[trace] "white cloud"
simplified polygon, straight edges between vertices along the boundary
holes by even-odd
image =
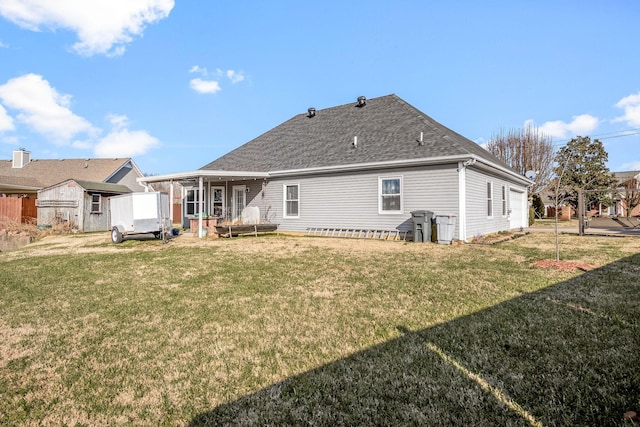
[[[1,0],[0,5],[0,14],[23,28],[34,31],[39,31],[43,28],[55,30],[60,28],[71,30],[77,34],[79,41],[72,46],[74,50],[83,55],[105,54],[111,56],[121,55],[125,49],[125,45],[130,42],[137,36],[141,36],[147,24],[152,24],[166,18],[174,7],[174,0],[91,0]]]
[[[89,147],[93,146],[94,154],[98,157],[132,157],[146,153],[151,149],[159,144],[158,139],[152,136],[147,132],[142,130],[137,130],[133,131],[128,129],[129,124],[129,120],[126,115],[114,114],[110,114],[105,118],[112,124],[112,129],[109,134],[99,140],[95,146],[92,143]]]
[[[217,80],[197,78],[190,80],[190,87],[197,92],[204,94],[214,94],[222,90],[219,80],[221,79],[228,78],[233,85],[244,80],[245,76],[242,72],[238,72],[233,70],[224,70],[217,68],[215,73],[217,76]],[[189,73],[197,73],[204,77],[208,76],[209,73],[207,68],[195,65],[189,69]]]
[[[14,130],[15,128],[14,126],[12,117],[8,115],[8,114],[5,108],[1,105],[0,106],[0,132]]]
[[[227,70],[226,73],[227,76],[231,81],[234,84],[238,83],[244,80],[245,78],[244,74],[241,72],[237,72],[233,70]]]
[[[0,42],[0,48],[8,48],[9,46],[8,44],[4,43],[1,41]]]
[[[111,123],[113,129],[116,130],[121,130],[126,128],[129,124],[129,120],[127,116],[126,115],[110,114],[107,116],[107,120]]]
[[[208,70],[205,68],[198,65],[194,65],[189,71],[189,73],[198,73],[204,76],[205,76],[208,74]]]
[[[111,125],[111,132],[104,137],[100,137],[101,131],[83,118],[70,111],[71,96],[60,94],[40,75],[28,74],[10,80],[0,87],[0,99],[7,107],[18,111],[17,120],[21,123],[25,123],[35,131],[42,134],[57,145],[66,145],[83,150],[93,150],[97,157],[131,157],[145,153],[160,142],[144,130],[129,130],[129,120],[127,116],[118,114],[108,114],[107,119]],[[0,105],[0,130],[12,130],[13,122],[2,105]]]
[[[640,92],[630,95],[624,98],[614,105],[617,107],[624,109],[624,115],[620,117],[614,119],[613,122],[627,122],[628,125],[632,127],[640,127]]]
[[[71,96],[60,94],[45,80],[40,75],[32,74],[28,74],[8,80],[6,84],[0,86],[0,98],[6,107],[18,110],[17,118],[19,122],[25,123],[35,131],[48,137],[56,144],[64,145],[69,143],[72,138],[79,134],[94,134],[98,131],[85,119],[73,113],[70,109]]]
[[[221,88],[218,82],[213,80],[204,80],[199,78],[195,78],[190,81],[190,87],[197,92],[205,94],[213,94],[219,92]]]
[[[571,122],[567,123],[559,120],[546,122],[540,126],[535,125],[534,120],[525,120],[524,127],[531,126],[537,127],[542,134],[555,138],[565,138],[578,135],[582,136],[587,135],[597,128],[599,124],[599,121],[597,117],[586,114],[575,116],[573,116]]]
[[[125,129],[121,129],[112,132],[100,140],[94,148],[94,154],[98,157],[132,157],[144,154],[159,143],[158,139],[152,136],[145,131],[132,131]]]
[[[11,145],[19,145],[20,140],[18,137],[14,136],[4,136],[6,137],[2,137],[1,141],[4,143]]]
[[[640,170],[640,161],[630,161],[632,162],[627,162],[622,164],[620,170],[625,171],[627,171]]]

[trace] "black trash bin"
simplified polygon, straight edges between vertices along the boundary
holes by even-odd
[[[431,241],[431,222],[434,214],[432,211],[422,210],[418,210],[416,211],[412,211],[411,213],[413,221],[413,230],[414,242],[420,242],[422,243]]]

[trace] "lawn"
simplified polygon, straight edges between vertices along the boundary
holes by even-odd
[[[560,236],[561,258],[581,261],[595,267],[589,272],[533,268],[534,261],[555,258],[554,235],[534,234],[497,244],[448,246],[411,243],[273,236],[198,241],[183,235],[165,245],[158,241],[130,241],[111,246],[107,233],[65,237],[50,237],[22,249],[0,253],[0,425],[469,425],[480,426],[635,425],[623,414],[640,410],[640,239]]]

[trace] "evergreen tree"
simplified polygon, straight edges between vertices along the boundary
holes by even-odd
[[[554,171],[557,176],[561,177],[561,186],[563,193],[558,197],[577,209],[578,207],[578,198],[579,190],[583,192],[586,204],[602,204],[608,207],[612,202],[612,191],[616,181],[606,165],[609,156],[600,140],[596,139],[592,141],[590,137],[577,136],[570,141],[556,153],[556,166]]]

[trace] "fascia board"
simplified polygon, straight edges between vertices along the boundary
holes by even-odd
[[[257,179],[268,178],[269,174],[265,172],[237,171],[204,170],[203,170],[194,171],[170,174],[150,176],[140,177],[136,179],[137,182],[142,183],[165,182],[163,181],[180,180],[193,179],[201,177],[230,178],[240,179],[244,178]]]

